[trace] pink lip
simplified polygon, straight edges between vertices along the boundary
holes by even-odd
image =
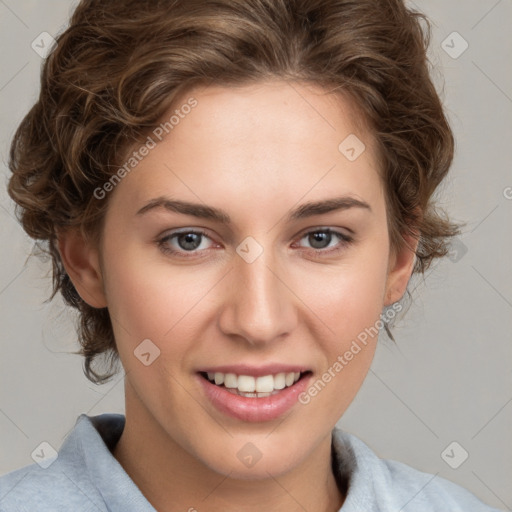
[[[299,372],[303,373],[311,369],[305,367],[279,364],[276,363],[258,367],[243,364],[233,365],[226,365],[200,368],[197,372],[212,373],[218,372],[223,373],[232,373],[238,375],[245,375],[257,377],[267,375],[275,375],[279,373],[284,373]]]
[[[298,396],[306,390],[312,374],[305,375],[293,385],[282,390],[277,394],[262,398],[245,397],[233,394],[224,388],[211,383],[201,375],[196,375],[208,399],[222,413],[246,422],[261,422],[275,420],[293,407],[298,402]],[[240,366],[235,367],[222,367],[230,370],[220,370],[221,366],[211,370],[226,373],[233,373],[245,375],[255,375],[253,367],[251,372],[240,371]],[[265,375],[284,372],[282,365],[277,371],[269,371],[269,367],[258,369],[260,375]],[[290,368],[289,372],[294,371]]]

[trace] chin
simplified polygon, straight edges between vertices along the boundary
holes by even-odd
[[[290,460],[292,453],[286,453],[283,451],[279,453],[274,453],[270,456],[262,455],[260,459],[255,462],[246,464],[240,461],[235,453],[232,459],[229,455],[227,459],[221,461],[217,460],[205,461],[211,470],[235,480],[248,480],[252,481],[263,480],[284,475],[292,469],[298,461]]]
[[[239,480],[260,480],[282,476],[301,464],[303,460],[307,458],[308,453],[314,449],[314,443],[307,451],[307,439],[298,438],[296,434],[283,432],[279,434],[275,432],[269,436],[268,429],[265,434],[255,435],[239,435],[224,441],[212,439],[211,443],[217,446],[214,451],[209,447],[198,447],[195,456],[201,463],[217,473]]]

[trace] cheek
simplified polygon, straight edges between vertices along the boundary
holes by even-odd
[[[307,305],[329,329],[322,329],[323,335],[315,337],[324,355],[323,365],[303,397],[304,405],[314,401],[321,410],[328,411],[333,424],[346,409],[358,391],[368,371],[374,355],[379,332],[383,325],[380,318],[382,312],[387,272],[386,244],[376,244],[373,251],[359,252],[357,258],[349,259],[337,269],[303,281],[302,295],[307,298]]]
[[[357,358],[358,363],[350,365],[354,368],[360,364],[364,367],[372,356],[378,330],[378,322],[382,309],[382,299],[383,287],[379,285],[367,275],[368,281],[364,283],[353,274],[348,277],[341,277],[334,283],[331,279],[329,294],[323,294],[309,295],[311,302],[311,307],[319,311],[319,315],[323,321],[329,328],[329,334],[323,341],[323,351],[328,357],[329,366],[352,347],[354,341],[360,341],[359,345],[363,349]]]
[[[320,294],[313,296],[311,300],[324,305],[324,310],[318,314],[329,328],[328,336],[316,336],[315,342],[318,349],[319,345],[323,354],[322,365],[317,370],[305,392],[299,398],[299,402],[304,405],[307,411],[318,416],[313,422],[319,428],[328,423],[332,428],[347,409],[359,390],[367,374],[374,356],[380,327],[380,315],[382,311],[382,287],[368,276],[368,281],[364,283],[353,274],[349,277],[343,277],[335,282],[331,282],[328,300]]]
[[[304,302],[326,325],[331,338],[337,341],[336,345],[353,337],[377,320],[382,311],[383,306],[387,274],[387,262],[385,246],[376,244],[372,250],[356,252],[336,267],[331,267],[314,272],[302,268],[297,270],[294,280]]]
[[[151,262],[146,255],[143,259],[137,250],[126,250],[122,260],[105,268],[108,305],[119,355],[125,372],[131,374],[130,383],[141,400],[155,410],[166,411],[170,414],[187,413],[187,396],[182,387],[176,383],[175,376],[187,370],[186,355],[197,340],[200,323],[202,301],[211,287],[209,280],[201,280],[188,268],[171,267],[161,262]],[[145,365],[144,356],[147,352],[149,355]]]
[[[145,338],[154,341],[163,353],[171,351],[176,355],[189,337],[185,332],[192,327],[191,321],[200,310],[202,301],[211,291],[213,279],[208,279],[205,273],[195,272],[189,267],[171,266],[161,259],[154,261],[136,250],[126,250],[122,259],[105,266],[108,305],[120,354],[134,350]],[[107,247],[105,251],[108,260]]]

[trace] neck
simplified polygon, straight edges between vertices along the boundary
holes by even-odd
[[[185,510],[191,512],[237,512],[276,511],[302,512],[306,510],[318,512],[338,512],[345,498],[344,493],[339,489],[332,471],[331,454],[331,435],[327,436],[301,464],[276,477],[269,474],[269,478],[244,480],[230,478],[214,471],[170,437],[133,396],[126,393],[126,422],[124,430],[113,452],[114,456],[153,507],[160,512],[181,512]]]

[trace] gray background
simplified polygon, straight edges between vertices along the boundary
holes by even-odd
[[[417,8],[427,13],[435,25],[430,58],[438,70],[436,81],[442,93],[457,138],[457,153],[451,176],[439,197],[454,219],[468,222],[450,257],[436,266],[424,279],[411,282],[414,304],[394,329],[397,346],[382,336],[370,374],[352,405],[340,421],[340,426],[362,439],[382,457],[399,460],[418,469],[450,479],[463,486],[489,504],[502,509],[512,510],[512,339],[512,275],[510,271],[512,202],[512,181],[510,148],[512,141],[512,74],[510,69],[512,0],[483,0],[415,1]],[[81,357],[65,353],[77,349],[70,314],[64,312],[59,298],[45,304],[50,289],[49,266],[32,257],[26,261],[33,244],[13,218],[13,205],[6,193],[8,145],[16,127],[37,96],[41,57],[31,49],[31,43],[43,30],[55,36],[62,30],[75,3],[68,0],[0,0],[1,67],[0,72],[0,140],[2,185],[0,189],[0,314],[1,336],[0,380],[0,474],[34,462],[30,455],[43,440],[58,449],[80,413],[124,412],[122,374],[106,385],[96,387],[83,376]],[[455,465],[466,449],[470,458],[453,470],[440,455],[452,441],[458,442],[449,460]],[[443,46],[453,53],[462,50],[462,41],[452,34],[456,30],[470,46],[458,59],[448,55]]]

